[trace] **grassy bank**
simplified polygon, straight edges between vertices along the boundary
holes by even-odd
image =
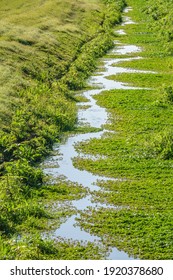
[[[0,31],[1,36],[0,43],[1,62],[0,73],[0,84],[1,88],[0,97],[0,173],[1,177],[0,188],[0,231],[1,235],[0,244],[0,259],[10,259],[41,258],[45,259],[54,258],[87,258],[89,252],[96,252],[93,258],[97,258],[98,250],[91,245],[70,244],[51,242],[42,240],[37,233],[49,228],[48,221],[53,220],[52,224],[61,222],[62,218],[68,216],[70,212],[59,210],[53,211],[51,206],[55,200],[63,200],[81,197],[86,192],[79,186],[74,186],[69,190],[69,186],[59,181],[54,185],[48,186],[38,164],[50,151],[54,142],[59,141],[63,132],[73,130],[76,122],[76,102],[75,91],[84,87],[86,79],[95,68],[97,59],[113,46],[112,27],[121,21],[121,12],[125,1],[114,1],[100,0],[88,1],[84,0],[80,1],[67,0],[63,1],[24,1],[19,0],[7,2],[0,1],[1,24]],[[24,240],[18,237],[27,234]]]
[[[172,172],[173,156],[173,139],[172,135],[173,129],[173,109],[172,104],[173,89],[172,80],[173,74],[172,65],[173,61],[172,54],[172,27],[171,23],[172,13],[172,1],[140,1],[128,0],[127,3],[134,9],[128,13],[137,24],[127,25],[123,27],[127,34],[120,37],[119,41],[123,44],[131,44],[141,47],[141,52],[136,54],[141,56],[141,60],[136,60],[123,62],[118,65],[136,69],[156,71],[156,74],[128,73],[120,74],[109,78],[142,87],[152,88],[152,90],[117,90],[105,91],[95,97],[100,105],[107,108],[110,113],[110,123],[105,126],[116,133],[110,133],[101,139],[94,139],[78,145],[79,151],[93,155],[104,155],[106,158],[96,160],[76,158],[73,163],[80,168],[88,170],[94,173],[120,179],[116,181],[100,182],[103,191],[95,193],[95,200],[109,203],[118,207],[117,210],[103,209],[86,211],[81,217],[80,224],[90,232],[102,237],[106,244],[123,249],[131,255],[144,259],[172,259],[173,253],[173,240],[172,236],[173,218],[172,214],[173,204]],[[114,57],[130,57],[131,55],[120,56],[115,54]]]

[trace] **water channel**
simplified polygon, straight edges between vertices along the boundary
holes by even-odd
[[[97,105],[93,95],[98,94],[104,90],[119,89],[135,89],[135,87],[130,87],[127,85],[117,81],[109,80],[106,77],[110,75],[114,75],[118,73],[123,73],[146,72],[148,71],[139,71],[115,66],[121,61],[127,61],[141,58],[138,55],[140,51],[139,47],[132,45],[123,45],[117,41],[115,43],[115,47],[109,54],[129,54],[133,53],[133,56],[128,58],[103,58],[102,61],[104,69],[92,76],[89,83],[95,89],[87,90],[83,94],[89,102],[79,103],[78,118],[78,122],[80,126],[90,125],[91,127],[102,128],[100,132],[84,133],[70,136],[64,144],[57,145],[54,149],[58,151],[58,155],[50,157],[45,161],[46,167],[43,172],[56,178],[63,177],[67,180],[79,184],[88,189],[87,195],[82,199],[71,201],[72,205],[77,211],[83,211],[90,207],[97,209],[99,207],[112,208],[116,209],[116,207],[109,205],[96,203],[92,202],[92,191],[96,191],[101,189],[97,186],[97,181],[111,179],[106,177],[94,175],[91,173],[84,170],[79,170],[73,166],[72,158],[86,156],[78,153],[75,149],[75,143],[94,138],[101,138],[106,131],[102,127],[108,122],[108,114],[105,109]],[[88,242],[101,243],[101,239],[97,236],[94,236],[83,230],[76,224],[76,218],[81,215],[79,214],[73,215],[64,222],[53,234],[54,237]],[[111,248],[107,259],[118,260],[125,260],[134,259],[124,252],[120,251],[116,248]],[[124,14],[124,20],[119,30],[115,31],[119,36],[123,36],[125,33],[123,26],[127,24],[135,24],[132,20]],[[127,8],[124,13],[126,13],[130,10]],[[56,162],[58,166],[54,166]],[[137,55],[134,57],[134,52]],[[88,157],[92,157],[89,154]],[[48,167],[52,165],[54,167]]]

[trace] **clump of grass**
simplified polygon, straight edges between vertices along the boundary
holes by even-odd
[[[163,71],[164,72],[171,73],[172,75],[172,69],[171,65],[173,61],[173,59],[170,57],[165,57],[161,56],[161,57],[154,58],[156,57],[147,57],[139,59],[126,62],[127,61],[123,61],[119,63],[118,62],[118,66],[132,68],[130,69],[143,70],[156,71],[160,73]]]
[[[153,88],[160,87],[165,83],[166,84],[170,84],[172,81],[172,73],[168,74],[166,73],[162,74],[146,73],[123,73],[121,74],[113,75],[106,78],[113,80],[117,80],[121,82],[127,83],[132,86],[139,87]]]
[[[5,240],[0,239],[0,259],[5,260],[47,260],[88,260],[92,258],[94,260],[103,259],[104,253],[105,255],[105,250],[92,243],[82,244],[78,242],[66,241],[57,241],[53,240],[43,239],[36,234],[33,236],[29,236],[22,239],[16,238]]]
[[[158,156],[165,160],[172,160],[173,158],[173,134],[172,129],[169,128],[155,135],[155,137],[153,139],[153,149]]]

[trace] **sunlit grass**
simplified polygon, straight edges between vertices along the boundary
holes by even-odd
[[[142,51],[135,56],[140,55],[142,59],[123,62],[118,65],[128,68],[155,71],[157,73],[126,73],[115,75],[110,78],[124,82],[133,86],[152,88],[152,90],[118,90],[104,91],[95,97],[99,105],[108,109],[109,115],[109,123],[104,126],[115,133],[106,133],[101,139],[92,139],[78,144],[77,149],[82,153],[98,155],[103,155],[105,157],[94,161],[79,157],[74,159],[75,166],[93,173],[108,177],[108,182],[97,182],[102,189],[94,194],[94,201],[108,203],[118,208],[114,209],[90,209],[83,214],[79,220],[80,225],[86,230],[103,238],[105,243],[125,251],[130,255],[144,259],[172,259],[172,210],[173,206],[172,189],[173,139],[172,135],[173,127],[173,117],[172,97],[173,93],[172,76],[172,58],[164,43],[164,38],[159,38],[158,30],[151,28],[152,20],[150,16],[145,14],[146,1],[127,0],[128,4],[134,8],[129,13],[137,24],[123,26],[127,34],[118,39],[123,44],[128,45],[132,44],[141,47]],[[163,1],[150,1],[151,5],[156,5],[160,12]],[[114,54],[113,57],[135,57],[130,54],[123,56]],[[110,177],[116,179],[115,181],[109,180]]]
[[[113,25],[121,21],[121,10],[123,6],[123,2],[93,0],[70,0],[24,1],[18,0],[8,1],[0,0],[0,108],[0,173],[1,177],[0,186],[0,259],[91,259],[102,258],[102,253],[97,246],[90,244],[80,244],[76,242],[57,242],[42,240],[40,233],[57,228],[66,218],[74,213],[74,209],[57,206],[57,202],[64,202],[83,197],[85,190],[80,186],[73,186],[69,183],[63,183],[58,180],[57,184],[45,184],[45,176],[39,164],[50,152],[55,141],[60,141],[63,133],[71,131],[83,132],[84,128],[75,129],[77,118],[77,107],[75,103],[79,100],[75,95],[75,90],[82,89],[86,83],[86,79],[96,67],[96,60],[113,46],[113,37],[111,32]],[[85,130],[92,131],[96,129],[87,127]]]
[[[34,81],[35,72],[46,72],[47,62],[49,58],[51,65],[58,74],[58,67],[63,70],[74,56],[79,44],[81,44],[81,40],[86,40],[87,36],[92,36],[95,32],[101,18],[100,14],[94,15],[95,11],[100,10],[102,6],[98,0],[92,1],[51,1],[53,0],[45,1],[9,1],[8,2],[2,0],[0,3],[0,12],[1,16],[0,23],[0,32],[1,36],[0,43],[1,65],[0,70],[0,79],[1,93],[0,91],[1,104],[9,111],[5,101],[8,95],[8,103],[10,100],[10,96],[16,94],[21,88],[30,86]],[[2,122],[7,119],[2,117]],[[92,25],[88,24],[91,19]]]
[[[123,73],[121,74],[113,75],[106,78],[113,80],[116,80],[122,82],[128,83],[131,86],[149,88],[155,88],[160,87],[165,84],[171,84],[172,82],[172,74],[168,74],[166,73],[162,74],[160,73],[156,74],[152,73],[143,73],[145,74],[139,73]]]

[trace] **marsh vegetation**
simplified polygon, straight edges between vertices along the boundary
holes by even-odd
[[[135,58],[135,54],[126,55],[112,54],[112,58],[126,58],[117,66],[134,69],[154,71],[154,73],[125,73],[109,76],[108,79],[122,82],[142,89],[121,90],[117,89],[103,92],[95,97],[99,105],[107,108],[110,113],[110,121],[105,127],[114,132],[101,139],[95,139],[79,144],[77,148],[81,152],[94,155],[104,155],[104,159],[94,160],[77,158],[74,163],[79,168],[117,179],[100,183],[101,188],[100,192],[95,193],[95,201],[112,204],[120,207],[116,211],[111,209],[101,209],[97,210],[91,209],[83,213],[79,221],[82,227],[94,234],[102,237],[105,243],[114,246],[142,259],[172,259],[172,223],[173,191],[172,184],[173,180],[172,171],[173,148],[172,135],[173,112],[172,102],[173,76],[172,65],[173,61],[172,54],[172,39],[171,9],[172,1],[136,1],[130,0],[126,2],[133,8],[128,14],[136,24],[122,26],[125,32],[118,40],[123,44],[135,45],[141,48],[141,52],[135,53],[138,59],[126,60],[131,57]]]
[[[105,247],[116,247],[134,257],[145,259],[172,259],[173,249],[172,229],[173,225],[172,209],[173,205],[172,171],[173,159],[173,81],[173,56],[172,0],[143,1],[139,0],[127,0],[126,5],[131,6],[127,14],[135,23],[122,26],[123,34],[116,25],[122,21],[122,12],[126,2],[109,0],[79,1],[68,0],[62,1],[24,1],[11,1],[7,4],[2,0],[0,4],[1,21],[0,36],[1,65],[0,70],[0,115],[1,119],[0,144],[0,170],[1,174],[0,191],[0,259],[105,259]],[[95,175],[107,177],[111,180],[97,182],[101,190],[92,192],[92,199],[97,203],[106,203],[117,208],[90,208],[81,212],[77,223],[87,231],[103,239],[104,249],[90,242],[84,243],[62,240],[52,240],[43,238],[42,233],[59,227],[67,218],[76,213],[76,209],[62,206],[56,207],[57,203],[80,199],[86,195],[86,189],[79,184],[58,179],[52,181],[44,175],[40,165],[43,159],[50,154],[54,143],[61,143],[63,134],[100,131],[100,128],[76,127],[77,117],[77,102],[86,100],[77,91],[87,87],[86,80],[96,67],[98,58],[105,54],[118,40],[121,45],[135,45],[137,53],[108,53],[105,58],[122,59],[116,66],[139,70],[152,71],[147,73],[121,73],[107,77],[107,81],[122,82],[136,88],[107,90],[94,97],[98,105],[105,108],[109,114],[109,122],[103,127],[112,132],[107,132],[100,138],[87,140],[77,144],[76,149],[79,153],[96,156],[94,161],[91,157],[77,157],[73,159],[74,166],[79,169],[88,171]]]
[[[93,249],[93,245],[84,246],[77,244],[73,244],[43,240],[40,233],[48,228],[54,223],[58,224],[73,211],[59,209],[55,211],[51,206],[55,201],[81,197],[85,191],[79,186],[75,185],[71,186],[58,180],[54,185],[49,184],[39,164],[50,152],[55,141],[59,142],[63,133],[74,130],[77,117],[77,112],[75,91],[84,87],[86,79],[95,68],[97,58],[103,55],[113,44],[112,27],[121,20],[121,12],[124,5],[123,1],[88,1],[84,0],[80,1],[67,0],[63,1],[24,1],[19,0],[15,1],[0,1],[0,11],[1,15],[0,26],[0,51],[1,55],[0,82],[1,87],[0,98],[0,123],[1,127],[0,134],[0,173],[1,177],[0,188],[0,230],[1,234],[0,245],[0,259],[51,258],[79,258],[78,252],[83,251],[83,258],[87,257],[84,252]],[[61,243],[63,252],[60,253]],[[73,252],[71,257],[69,249]],[[97,254],[92,257],[97,258]]]

